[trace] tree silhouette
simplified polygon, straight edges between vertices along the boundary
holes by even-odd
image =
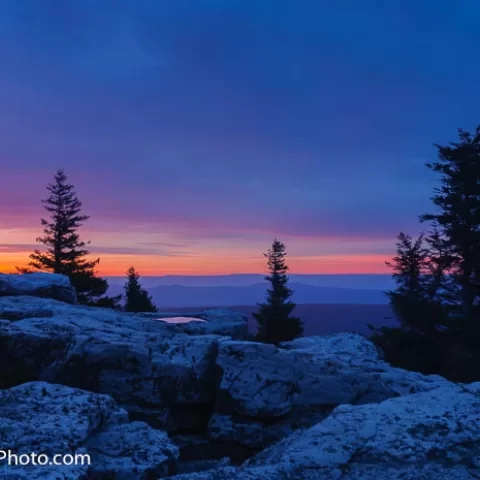
[[[257,321],[258,332],[256,337],[258,341],[277,344],[283,341],[289,341],[303,334],[303,324],[299,318],[289,316],[296,305],[289,300],[293,292],[287,287],[288,281],[286,259],[286,248],[284,244],[277,239],[272,242],[272,247],[264,255],[267,259],[269,275],[264,278],[271,284],[271,288],[267,290],[267,302],[259,305],[259,312],[252,314]]]
[[[132,265],[127,271],[127,280],[124,287],[126,300],[124,310],[128,312],[156,312],[157,309],[152,300],[151,297],[146,290],[142,289],[139,279],[139,275]]]
[[[421,215],[421,222],[428,222],[434,227],[447,251],[444,255],[444,261],[449,264],[457,287],[457,303],[459,307],[459,313],[465,318],[473,318],[480,295],[480,139],[480,125],[473,134],[459,129],[459,142],[454,142],[446,146],[436,145],[438,152],[438,161],[426,165],[433,171],[441,175],[441,186],[434,189],[432,200],[437,209],[437,213]]]
[[[119,298],[100,297],[108,290],[108,282],[95,274],[95,267],[99,264],[100,259],[92,260],[88,259],[89,252],[87,248],[90,242],[81,241],[78,230],[89,217],[81,213],[82,203],[77,197],[74,186],[68,183],[64,171],[60,169],[55,174],[53,183],[47,184],[48,198],[41,201],[50,216],[49,220],[42,218],[43,236],[36,238],[37,242],[44,245],[48,248],[43,252],[37,249],[29,256],[30,260],[26,272],[38,270],[47,271],[68,276],[78,295],[79,302],[86,304],[99,304],[103,306],[115,306]]]
[[[473,134],[459,129],[459,140],[444,146],[436,145],[438,156],[435,162],[427,164],[427,168],[440,175],[440,186],[434,189],[432,200],[437,211],[420,216],[420,222],[430,225],[430,231],[414,244],[408,236],[399,237],[402,242],[392,265],[398,289],[388,293],[394,311],[401,324],[400,329],[385,328],[375,332],[372,339],[385,349],[386,359],[398,366],[407,368],[413,364],[415,369],[441,374],[458,381],[472,381],[480,379],[480,125]],[[414,342],[419,347],[415,350],[411,348]]]

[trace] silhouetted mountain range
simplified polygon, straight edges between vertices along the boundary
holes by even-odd
[[[359,333],[370,336],[371,332],[367,325],[372,325],[375,327],[390,326],[394,326],[398,325],[394,315],[389,305],[329,304],[297,304],[293,312],[294,315],[300,318],[303,322],[305,336],[316,335],[324,335],[346,331]],[[247,315],[249,322],[249,329],[251,333],[255,333],[257,328],[256,320],[253,318],[252,313],[257,312],[259,307],[252,305],[248,306],[242,305],[231,305],[229,308]],[[176,312],[180,315],[187,313],[197,312],[202,309],[198,307],[181,307],[179,308],[169,308],[168,312]]]
[[[392,288],[394,283],[390,274],[289,274],[290,282],[314,286],[344,288],[384,290]],[[153,276],[143,276],[140,269],[141,282],[144,286],[149,288],[158,286],[169,285],[174,285],[202,287],[211,286],[247,286],[259,283],[266,283],[262,274],[241,274],[219,275],[175,275]],[[111,285],[123,285],[125,277],[106,277]]]
[[[148,286],[146,282],[141,279],[143,286],[152,296],[155,303],[159,308],[178,307],[191,307],[245,305],[254,305],[265,300],[267,286],[265,282],[242,286],[223,285],[209,286],[165,285]],[[291,282],[290,287],[294,292],[292,300],[298,304],[387,304],[388,300],[382,290],[329,287],[309,285],[303,283]],[[123,292],[123,286],[116,284],[112,284],[108,293],[115,295]]]

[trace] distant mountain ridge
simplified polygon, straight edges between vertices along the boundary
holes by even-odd
[[[164,285],[148,286],[146,282],[141,279],[143,286],[152,296],[155,303],[159,308],[178,307],[200,307],[213,306],[224,307],[234,305],[253,305],[265,300],[267,286],[266,282],[252,284],[243,286],[227,285],[201,286],[177,285]],[[337,287],[319,286],[296,282],[290,282],[290,287],[294,292],[292,300],[299,304],[357,304],[361,305],[372,304],[383,305],[387,304],[388,300],[383,291],[378,289],[341,288]],[[108,293],[114,295],[123,293],[123,287],[117,284],[112,284]]]
[[[291,282],[315,286],[345,288],[383,290],[388,290],[394,286],[391,275],[387,274],[290,274],[289,277]],[[140,270],[142,284],[146,287],[153,287],[167,285],[196,286],[246,286],[265,282],[263,274],[240,274],[218,275],[175,275],[153,276],[143,276]],[[125,280],[124,276],[106,277],[111,285],[123,285]]]

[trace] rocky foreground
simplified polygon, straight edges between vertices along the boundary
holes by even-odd
[[[378,349],[363,336],[345,333],[322,337],[307,337],[275,347],[248,341],[247,318],[229,310],[211,310],[189,315],[203,321],[175,324],[159,320],[174,314],[131,314],[77,305],[75,293],[65,277],[46,274],[0,275],[0,450],[21,454],[89,454],[90,465],[9,465],[0,459],[0,478],[7,480],[146,480],[164,478],[179,480],[266,480],[289,479],[295,480],[480,479],[480,383],[457,386],[438,376],[425,376],[391,367],[382,360]]]

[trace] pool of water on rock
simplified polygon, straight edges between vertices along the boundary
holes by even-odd
[[[206,321],[205,320],[193,317],[187,317],[177,316],[179,317],[161,318],[156,318],[156,320],[160,320],[166,322],[166,323],[179,324],[188,323],[193,321],[206,323]]]

